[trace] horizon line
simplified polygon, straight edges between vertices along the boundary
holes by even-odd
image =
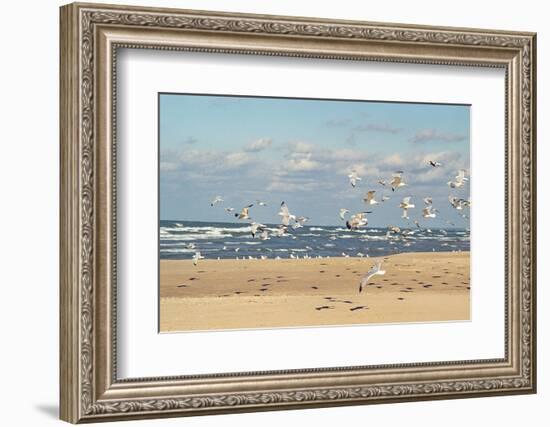
[[[208,223],[233,224],[250,225],[250,222],[239,222],[235,221],[231,222],[225,221],[212,221],[196,220],[170,219],[161,219],[158,221],[183,222]],[[346,227],[345,223],[334,225],[312,224],[307,224],[301,227],[340,227],[338,226]],[[443,229],[448,228],[455,229],[469,229],[469,227],[451,226],[444,227],[442,226],[436,226],[432,227],[420,227],[420,229],[435,228]],[[387,226],[369,226],[361,227],[366,229],[371,228],[387,228],[391,225],[385,225]],[[402,228],[419,228],[414,225],[412,226],[407,225],[401,226],[396,224],[395,226]],[[265,225],[281,225],[283,224],[277,223],[265,223]]]

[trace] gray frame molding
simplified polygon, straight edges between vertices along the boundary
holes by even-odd
[[[296,408],[527,393],[536,391],[536,297],[535,72],[535,34],[527,33],[314,19],[90,4],[73,4],[61,7],[61,30],[60,133],[61,137],[60,346],[61,418],[72,423],[82,422]],[[504,359],[265,372],[165,378],[116,379],[116,53],[118,48],[144,48],[336,59],[501,67],[506,69],[506,172],[506,273],[506,338]]]

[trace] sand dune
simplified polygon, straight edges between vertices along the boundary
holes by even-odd
[[[202,260],[196,267],[189,260],[162,260],[160,264],[160,330],[164,332],[221,329],[290,327],[378,323],[465,320],[470,319],[470,252],[452,253],[409,253],[377,258],[355,258],[256,260]],[[364,291],[359,293],[359,279],[378,260],[382,260],[386,275],[373,277]]]

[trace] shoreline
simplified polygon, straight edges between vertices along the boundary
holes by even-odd
[[[195,267],[191,260],[160,260],[160,332],[202,330],[242,329],[381,323],[470,320],[470,252],[411,252],[373,258],[345,257],[298,259],[237,260],[233,259],[201,260]],[[387,274],[373,277],[361,294],[358,290],[360,278],[379,260],[383,261],[382,267]]]

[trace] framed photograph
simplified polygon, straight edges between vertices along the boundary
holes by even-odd
[[[536,233],[535,130],[536,34],[529,33],[89,4],[72,4],[61,7],[61,275],[60,350],[61,418],[72,423],[222,413],[530,393],[536,392]]]

